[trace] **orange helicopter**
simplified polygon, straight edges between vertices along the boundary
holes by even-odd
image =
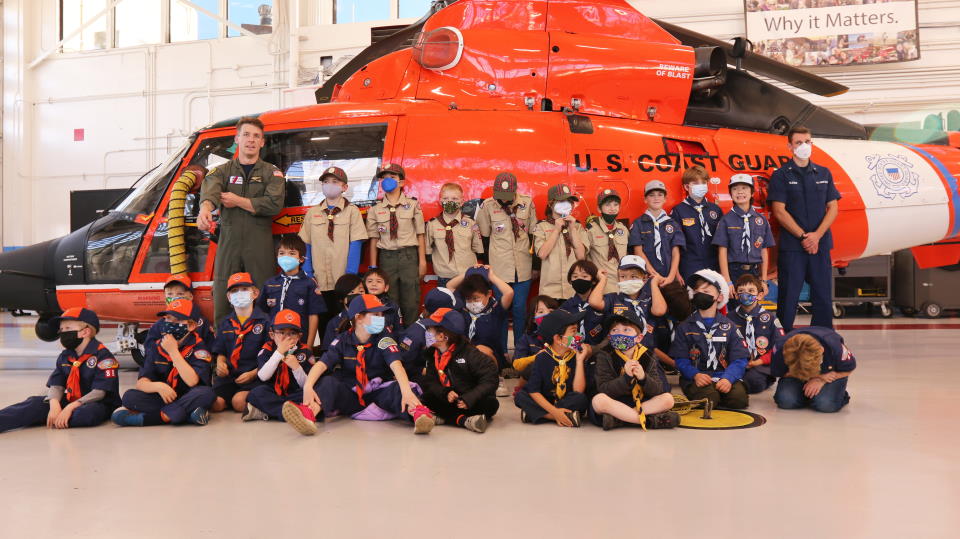
[[[652,178],[665,181],[670,191],[666,208],[682,201],[680,178],[684,168],[701,164],[713,177],[708,196],[729,210],[727,183],[734,173],[749,173],[757,179],[756,206],[765,208],[766,178],[790,158],[783,134],[793,125],[809,126],[815,137],[814,161],[830,168],[842,197],[834,231],[833,259],[838,263],[912,247],[921,267],[955,264],[960,258],[960,133],[935,132],[924,145],[897,142],[890,129],[866,127],[822,109],[751,74],[756,73],[822,96],[844,93],[847,87],[752,53],[745,39],[726,43],[643,15],[624,0],[438,0],[423,19],[364,50],[316,92],[317,105],[261,113],[267,132],[262,158],[284,170],[287,182],[286,208],[274,219],[275,234],[297,232],[307,208],[323,200],[318,177],[329,165],[344,168],[350,177],[347,199],[365,208],[379,195],[374,173],[382,163],[400,163],[407,171],[406,193],[421,199],[427,218],[440,212],[436,197],[443,182],[458,182],[473,205],[491,194],[493,178],[501,171],[513,171],[542,212],[548,185],[564,182],[589,202],[603,188],[614,188],[624,196],[621,216],[633,218],[643,212],[643,185]],[[169,273],[188,272],[195,284],[195,297],[208,319],[212,316],[211,280],[217,243],[196,228],[199,186],[206,171],[234,157],[234,119],[203,127],[98,220],[66,236],[0,255],[0,307],[38,311],[37,335],[47,341],[57,338],[51,318],[65,309],[81,305],[95,310],[103,320],[120,321],[120,350],[134,350],[140,324],[152,322],[163,303],[162,286]],[[590,203],[579,205],[575,216],[583,220],[592,209]]]

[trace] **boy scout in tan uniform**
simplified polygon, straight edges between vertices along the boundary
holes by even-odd
[[[570,266],[576,261],[585,258],[590,241],[585,229],[572,215],[573,208],[579,200],[568,185],[560,184],[551,187],[548,191],[547,219],[539,222],[534,229],[534,248],[541,261],[541,268],[539,286],[540,293],[562,301],[573,296],[575,292],[567,277]],[[569,211],[558,211],[558,204],[568,202],[570,206]]]
[[[319,178],[324,190],[325,199],[320,203],[310,208],[305,215],[303,224],[299,232],[299,237],[310,246],[313,270],[318,289],[326,299],[338,279],[347,272],[347,263],[351,242],[366,240],[368,235],[360,210],[341,195],[348,185],[348,177],[344,170],[338,167],[329,167]],[[343,185],[339,195],[334,192],[328,193],[328,179],[336,180]]]
[[[425,225],[419,201],[402,193],[402,189],[405,179],[405,172],[400,165],[390,164],[381,168],[377,176],[385,193],[384,197],[367,212],[367,230],[370,240],[370,266],[384,270],[389,276],[389,291],[399,304],[403,323],[406,327],[417,320],[421,302],[420,281],[426,272],[426,251],[424,235]]]
[[[438,286],[445,286],[447,281],[477,264],[477,253],[483,253],[483,244],[478,227],[473,219],[462,214],[462,188],[456,184],[444,184],[440,190],[442,213],[426,224],[426,253],[432,256],[433,270],[439,278]],[[457,200],[444,200],[449,198]]]
[[[285,194],[285,176],[277,167],[260,159],[260,151],[264,144],[263,124],[256,118],[243,118],[238,122],[236,139],[238,150],[236,158],[215,168],[204,179],[201,190],[201,209],[196,223],[201,230],[209,230],[212,224],[211,211],[220,209],[220,220],[214,272],[215,319],[219,320],[233,311],[226,297],[226,282],[230,275],[240,272],[248,272],[258,288],[277,271],[272,232],[273,218],[283,209]],[[251,168],[245,173],[244,165]]]
[[[517,193],[517,177],[508,171],[496,176],[493,187],[493,198],[484,200],[476,212],[476,221],[482,236],[490,241],[486,247],[489,264],[495,275],[510,285],[514,292],[511,310],[515,331],[514,343],[522,336],[526,320],[526,305],[530,290],[533,264],[530,235],[537,221],[535,206],[531,197]],[[507,322],[505,317],[503,332],[503,350],[507,350]]]
[[[589,238],[589,251],[587,259],[593,262],[599,269],[607,271],[607,279],[604,293],[615,293],[619,291],[617,278],[620,259],[627,254],[628,247],[629,231],[628,227],[616,219],[621,198],[618,192],[612,189],[606,188],[599,193],[597,202],[600,215],[588,218],[586,227]],[[604,212],[604,205],[609,202],[616,202],[617,212]]]

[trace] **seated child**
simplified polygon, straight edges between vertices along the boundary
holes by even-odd
[[[389,309],[373,295],[365,294],[352,299],[347,311],[348,329],[338,335],[329,348],[308,373],[301,402],[289,400],[283,404],[282,415],[285,421],[304,436],[316,434],[318,417],[347,416],[358,420],[379,421],[406,417],[414,422],[414,434],[428,434],[435,424],[433,414],[419,401],[420,387],[410,382],[403,367],[399,348],[393,338],[385,334],[386,320],[383,313]],[[329,370],[330,376],[321,376]]]
[[[489,271],[489,266],[479,265],[448,281],[448,286],[456,290],[464,302],[464,314],[468,320],[467,335],[472,345],[486,345],[493,350],[501,369],[506,367],[505,358],[506,351],[501,348],[502,340],[500,334],[502,330],[504,317],[513,300],[513,289],[494,273]],[[494,285],[502,295],[499,301],[494,297],[493,289]]]
[[[140,370],[135,389],[130,389],[123,394],[122,403],[125,408],[116,409],[112,417],[113,422],[121,426],[146,426],[166,424],[179,424],[187,422],[205,426],[209,420],[209,409],[217,397],[210,385],[210,370],[211,355],[196,331],[198,325],[193,316],[193,304],[190,300],[178,299],[168,305],[168,309],[158,314],[166,321],[161,330],[163,336],[157,345],[147,350],[144,363]]]
[[[578,260],[571,265],[567,274],[567,280],[574,291],[573,295],[566,299],[561,303],[560,308],[570,312],[586,312],[589,307],[589,297],[599,281],[598,274],[598,269],[595,263],[588,260]],[[579,331],[584,334],[584,328],[582,323]]]
[[[428,355],[432,355],[430,350],[426,350],[425,338],[426,326],[423,321],[439,308],[454,309],[461,318],[465,318],[462,312],[463,302],[455,292],[444,287],[432,288],[424,297],[424,315],[416,322],[407,326],[401,336],[399,346],[402,356],[402,361],[410,379],[415,380],[422,376],[427,364]]]
[[[743,336],[731,320],[718,311],[728,303],[729,288],[723,276],[712,270],[700,270],[693,274],[687,284],[690,289],[692,303],[696,311],[676,327],[670,355],[675,361],[680,374],[681,389],[690,400],[709,398],[714,406],[735,409],[747,408],[748,397],[745,385],[742,381],[749,355]]]
[[[391,299],[388,293],[390,290],[390,277],[384,270],[377,268],[370,268],[364,275],[363,282],[367,294],[371,294],[377,297],[388,309],[384,314],[386,321],[386,325],[385,334],[391,335],[402,330],[404,321],[401,318],[399,305]]]
[[[739,277],[735,285],[739,304],[733,309],[728,309],[728,316],[744,336],[750,355],[743,381],[749,394],[759,393],[770,387],[776,379],[769,373],[773,346],[783,337],[784,333],[778,320],[774,314],[765,310],[760,301],[763,296],[762,281],[752,274],[744,274]]]
[[[300,315],[292,310],[282,310],[276,314],[269,334],[271,339],[265,343],[258,357],[258,377],[263,384],[253,387],[247,398],[247,409],[242,421],[263,420],[283,420],[282,413],[283,404],[288,400],[296,401],[302,398],[302,390],[307,378],[307,372],[315,362],[309,349],[301,340],[303,334]]]
[[[515,404],[521,411],[521,421],[525,423],[537,423],[551,420],[564,427],[580,427],[581,417],[588,412],[589,400],[585,393],[587,389],[585,362],[591,351],[590,346],[582,342],[582,335],[577,333],[577,328],[585,313],[570,313],[561,309],[557,309],[544,317],[538,332],[548,345],[536,356],[528,382],[516,393]]]
[[[669,389],[661,384],[662,377],[660,364],[650,349],[642,344],[645,322],[629,310],[619,315],[615,315],[607,321],[608,333],[608,345],[595,354],[597,394],[592,399],[593,412],[591,419],[605,430],[637,424],[644,430],[676,427],[680,420],[679,415],[671,410],[675,401]]]
[[[225,410],[228,404],[235,412],[246,412],[246,400],[248,392],[259,384],[257,358],[262,347],[268,337],[267,330],[272,322],[267,314],[256,308],[254,303],[259,293],[248,273],[237,273],[230,276],[227,285],[228,300],[233,307],[233,312],[222,320],[218,326],[217,339],[212,351],[216,358],[216,376],[212,384],[217,397],[212,408],[212,412],[220,412]]]
[[[850,395],[846,390],[849,377],[856,367],[856,360],[840,335],[829,328],[811,326],[794,330],[787,334],[781,344],[775,346],[771,363],[771,374],[780,378],[774,396],[777,407],[784,409],[795,409],[807,407],[819,412],[829,413],[838,412],[850,401]]]
[[[176,274],[168,277],[164,286],[165,301],[167,305],[176,299],[186,299],[192,302],[194,298],[192,290],[192,281],[187,274]],[[199,322],[197,331],[207,347],[212,347],[215,341],[212,327],[202,314],[198,304],[194,302],[194,318]],[[144,350],[155,346],[158,341],[162,336],[159,330],[164,321],[160,320],[153,324],[149,330],[143,343]]]
[[[350,302],[354,297],[365,293],[362,277],[356,274],[349,273],[339,277],[335,284],[334,293],[342,307],[338,312],[332,314],[331,318],[326,325],[320,349],[320,353],[326,351],[339,332],[338,329],[344,322],[346,318],[346,309]]]
[[[95,339],[101,325],[97,316],[91,309],[71,308],[58,317],[60,342],[64,349],[57,357],[54,369],[47,381],[47,396],[32,396],[24,401],[0,410],[0,432],[31,426],[44,426],[60,429],[95,426],[107,420],[120,401],[117,372],[118,362],[105,346]]]
[[[315,342],[319,326],[320,316],[326,312],[326,305],[324,299],[317,291],[317,282],[305,273],[301,267],[305,260],[307,248],[303,240],[298,236],[291,234],[281,235],[277,249],[277,263],[282,272],[273,276],[264,283],[257,301],[257,307],[272,320],[279,311],[287,309],[296,311],[304,324],[303,331],[307,345],[312,347]]]
[[[512,365],[515,370],[520,374],[522,384],[529,377],[535,355],[545,348],[545,342],[538,332],[538,328],[545,316],[559,307],[559,303],[556,299],[543,295],[539,295],[533,299],[528,310],[529,314],[526,326],[526,331],[518,341],[514,351]]]
[[[426,343],[433,356],[427,363],[426,371],[420,379],[423,390],[423,402],[443,423],[459,426],[478,433],[485,432],[489,421],[500,407],[495,394],[498,383],[498,375],[496,363],[468,342],[464,334],[465,326],[461,312],[448,308],[440,308],[421,321],[426,327]]]

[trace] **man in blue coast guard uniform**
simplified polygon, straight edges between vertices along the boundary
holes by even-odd
[[[804,282],[809,283],[813,317],[810,325],[832,328],[832,263],[830,254],[833,244],[830,228],[838,214],[838,201],[841,197],[835,186],[831,173],[827,168],[810,161],[812,143],[810,129],[798,126],[792,128],[786,135],[794,158],[771,175],[767,199],[772,203],[773,213],[780,224],[778,263],[778,297],[777,314],[785,331],[792,331],[800,292]]]

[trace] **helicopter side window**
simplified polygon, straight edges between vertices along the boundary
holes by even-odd
[[[328,167],[334,166],[342,168],[347,174],[349,181],[345,196],[352,202],[359,205],[369,205],[375,202],[377,193],[376,172],[381,163],[387,129],[387,124],[369,124],[371,125],[321,127],[302,130],[268,133],[265,147],[262,154],[264,159],[283,170],[287,180],[286,207],[310,206],[318,204],[324,199],[319,178]]]

